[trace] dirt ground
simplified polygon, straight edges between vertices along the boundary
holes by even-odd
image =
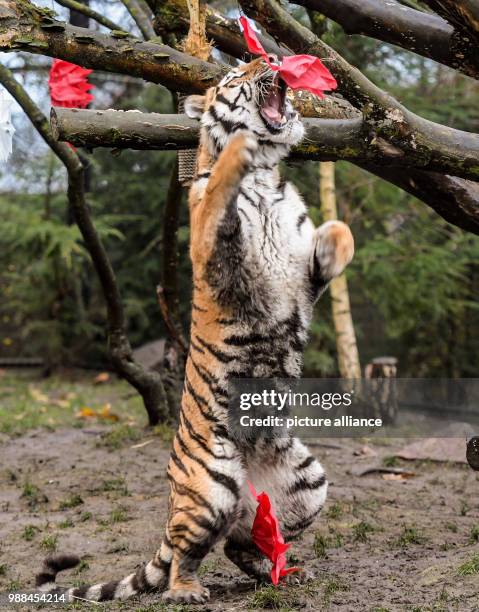
[[[337,439],[312,447],[327,469],[330,482],[329,496],[325,510],[301,542],[295,543],[290,551],[296,564],[313,570],[317,578],[307,586],[265,587],[259,590],[223,556],[220,545],[209,555],[202,568],[203,582],[211,589],[211,601],[205,606],[163,606],[158,595],[149,594],[125,603],[101,604],[94,607],[140,611],[169,610],[249,610],[253,609],[371,611],[479,610],[479,476],[465,465],[398,461],[393,455],[402,443],[396,440],[374,446],[377,458],[354,456],[365,442]],[[94,423],[83,428],[37,429],[17,435],[0,434],[0,591],[32,587],[32,575],[39,569],[42,557],[50,551],[76,552],[85,559],[78,569],[59,575],[59,583],[68,586],[121,577],[151,556],[161,538],[167,506],[167,484],[165,473],[169,442],[145,432],[132,439],[127,431],[110,426]],[[354,476],[360,466],[372,464],[403,466],[416,475],[405,480],[385,480],[381,474]],[[74,604],[62,609],[85,609],[85,604]]]

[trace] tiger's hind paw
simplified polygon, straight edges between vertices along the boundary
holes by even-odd
[[[344,223],[340,221],[328,221],[316,229],[316,243],[314,253],[319,265],[321,275],[326,282],[340,275],[353,258],[354,250],[354,240],[351,232],[348,226]]]
[[[301,568],[296,572],[292,573],[284,577],[282,580],[284,583],[290,586],[299,585],[303,585],[309,583],[316,579],[316,575],[310,570]]]
[[[186,604],[197,604],[206,603],[210,597],[209,588],[201,587],[197,590],[190,590],[181,588],[171,589],[163,593],[162,597],[163,603]]]

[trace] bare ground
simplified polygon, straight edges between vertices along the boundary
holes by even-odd
[[[223,556],[220,545],[209,555],[202,568],[203,580],[212,592],[208,605],[170,608],[182,612],[189,609],[218,611],[251,609],[373,611],[479,610],[479,478],[468,466],[427,462],[399,462],[416,475],[404,481],[385,481],[381,475],[352,476],[357,466],[372,461],[352,454],[363,444],[355,440],[334,440],[312,448],[327,468],[330,481],[329,495],[326,509],[301,542],[292,546],[293,562],[314,571],[317,579],[306,586],[255,589],[255,584],[244,576]],[[161,538],[167,507],[167,482],[164,476],[169,444],[148,434],[138,441],[122,435],[112,439],[109,427],[94,424],[90,429],[66,428],[55,431],[34,430],[17,437],[0,435],[0,587],[1,591],[32,587],[33,576],[47,551],[75,552],[85,559],[80,568],[60,576],[59,582],[68,586],[122,577],[151,556]],[[167,609],[157,594],[150,594],[126,603],[100,604],[103,608],[150,611]],[[374,447],[379,454],[374,463],[388,462],[400,445],[400,441]],[[74,604],[67,609],[83,609],[84,604]]]

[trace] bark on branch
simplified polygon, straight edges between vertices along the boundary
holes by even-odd
[[[346,120],[303,119],[307,129],[307,136],[303,144],[293,152],[296,157],[325,160],[347,159],[417,196],[452,224],[479,235],[479,184],[449,176],[417,169],[406,156],[385,156],[383,143],[369,144],[364,140],[362,120],[357,118]],[[197,145],[199,123],[183,115],[163,115],[133,111],[101,111],[55,108],[52,112],[52,126],[54,137],[60,140],[66,140],[78,146],[147,149],[185,149]],[[381,166],[387,159],[390,166]]]
[[[350,103],[361,108],[366,126],[371,134],[370,141],[373,145],[380,141],[386,149],[396,149],[398,156],[403,155],[408,156],[411,164],[421,169],[431,169],[443,155],[455,157],[456,162],[446,170],[445,166],[438,171],[474,180],[479,180],[477,161],[477,152],[478,136],[467,132],[462,132],[427,120],[413,113],[403,106],[392,96],[375,85],[356,68],[352,66],[340,55],[292,17],[277,0],[240,0],[241,4],[247,13],[256,19],[276,37],[280,39],[298,53],[309,53],[322,59],[331,70],[338,81],[338,89]]]
[[[225,17],[221,13],[210,7],[206,8],[206,32],[208,37],[214,41],[216,46],[222,51],[232,56],[240,58],[248,57],[249,53],[243,36],[236,20]],[[158,33],[165,36],[187,35],[189,28],[189,14],[186,0],[164,0],[156,9],[155,28]],[[291,53],[287,48],[278,44],[269,37],[258,35],[263,46],[267,52],[278,55],[290,55]]]
[[[147,371],[134,360],[126,331],[126,322],[121,297],[114,272],[102,241],[95,228],[85,196],[84,183],[84,168],[78,155],[68,145],[53,138],[47,119],[16,80],[8,69],[0,65],[0,82],[18,102],[42,138],[51,148],[66,168],[68,179],[68,198],[70,206],[99,279],[107,309],[108,328],[107,332],[110,357],[115,368],[142,396],[150,424],[154,425],[168,417],[168,407],[161,377],[157,372]]]
[[[155,32],[151,21],[147,13],[143,9],[137,0],[121,0],[124,5],[133,19],[137,25],[143,36],[145,40],[155,37]]]
[[[0,7],[0,51],[24,51],[62,59],[78,64],[84,67],[136,76],[155,83],[159,83],[170,89],[187,93],[202,91],[215,84],[226,71],[220,66],[201,61],[167,46],[143,41],[116,30],[109,35],[70,25],[56,20],[51,11],[37,7],[26,0],[2,0]]]
[[[448,174],[477,178],[477,137],[429,122],[411,113],[385,92],[376,87],[359,71],[351,66],[340,56],[292,18],[278,3],[271,0],[242,0],[249,14],[257,17],[275,35],[296,51],[314,53],[327,62],[338,80],[341,93],[353,104],[361,107],[366,121],[361,128],[367,143],[371,144],[372,153],[361,163],[373,163],[378,148],[382,149],[383,156],[380,164],[391,162],[391,157],[397,155],[402,161],[393,160],[396,167],[407,165],[439,170]],[[55,20],[52,12],[36,7],[27,1],[2,0],[0,7],[0,50],[10,51],[21,50],[61,58],[88,67],[140,77],[186,93],[203,91],[215,83],[224,73],[226,68],[196,60],[167,46],[143,42],[116,31],[110,36],[71,26]],[[332,96],[320,103],[312,97],[301,93],[296,98],[296,105],[302,116],[343,117],[355,116],[355,108]],[[471,218],[470,211],[461,211],[457,214]],[[422,189],[427,200],[427,180]],[[311,156],[321,159],[312,147]],[[429,197],[427,202],[435,208]],[[424,178],[427,173],[419,171]]]
[[[342,160],[380,165],[396,166],[440,172],[466,178],[479,177],[479,135],[457,131],[456,145],[451,147],[441,141],[439,134],[419,163],[414,149],[398,149],[373,132],[369,124],[361,118],[338,120],[305,118],[306,137],[302,143],[293,150],[296,157],[326,161]],[[70,142],[76,146],[145,149],[178,150],[190,148],[197,143],[199,123],[183,115],[162,115],[154,113],[142,113],[138,111],[89,110],[53,108],[51,118],[53,131],[56,139]]]
[[[141,78],[150,82],[162,84],[170,90],[185,93],[200,93],[214,85],[226,74],[228,67],[199,60],[168,46],[139,40],[121,31],[114,30],[109,36],[89,29],[72,26],[54,19],[52,11],[38,8],[28,1],[2,0],[0,4],[0,51],[23,51],[62,59],[96,70],[118,73]],[[358,112],[344,100],[329,95],[323,102],[305,92],[300,92],[295,98],[295,106],[302,116],[319,116],[333,118],[341,118],[355,116]]]
[[[457,38],[462,38],[462,40],[469,40],[469,44],[474,53],[476,53],[476,63],[478,62],[476,45],[479,37],[479,2],[476,0],[424,0],[425,3],[434,11],[440,15],[451,24],[453,25],[457,33]],[[458,52],[460,50],[458,41]]]
[[[55,0],[58,4],[82,14],[91,19],[111,30],[121,30],[121,27],[111,20],[105,16],[92,9],[87,5],[80,2],[76,0]]]
[[[396,0],[381,2],[374,0],[295,0],[295,3],[320,12],[341,25],[347,34],[363,34],[382,41],[394,44],[462,72],[474,78],[479,78],[479,57],[477,50],[468,37],[463,35],[444,19],[438,15],[422,12],[405,6]],[[439,2],[428,2],[431,6]]]
[[[448,222],[462,229],[479,235],[479,183],[433,172],[423,172],[412,168],[406,173],[399,168],[370,166],[360,164],[364,169],[397,186],[426,203]]]

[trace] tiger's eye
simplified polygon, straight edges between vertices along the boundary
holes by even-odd
[[[470,439],[467,444],[466,458],[470,467],[474,470],[479,471],[479,437],[477,436]]]

